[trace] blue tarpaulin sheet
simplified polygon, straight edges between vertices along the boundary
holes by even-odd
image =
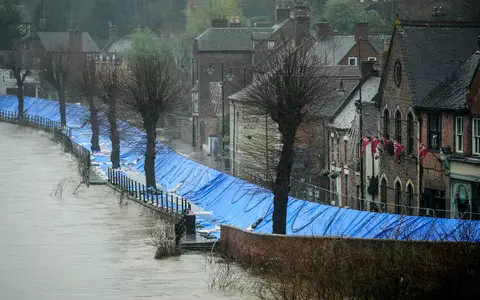
[[[270,191],[183,157],[162,143],[157,142],[157,156],[155,162],[157,181],[164,189],[169,190],[184,181],[177,193],[211,214],[201,215],[205,221],[212,224],[220,224],[225,223],[244,228],[248,228],[262,217],[254,231],[270,233],[272,229],[273,195]],[[466,240],[480,242],[480,221],[473,221],[415,216],[408,216],[362,211],[326,205],[290,198],[288,203],[287,222],[287,234],[304,235],[335,236],[365,238],[453,241]],[[143,155],[145,147],[145,132],[123,121],[118,122],[121,133],[121,165],[128,164],[143,173]],[[86,148],[90,149],[90,127],[87,122],[89,113],[87,108],[78,105],[67,104],[67,123],[72,129],[72,139]],[[27,114],[41,116],[59,122],[58,101],[32,98],[25,98],[25,109]],[[17,97],[7,95],[0,95],[0,109],[17,111]],[[101,153],[92,155],[94,165],[98,164],[105,173],[110,164],[108,156]],[[108,122],[103,122],[100,138],[103,149],[110,150],[110,143],[108,135]]]

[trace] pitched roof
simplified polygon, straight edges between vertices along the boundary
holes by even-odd
[[[249,51],[253,50],[253,41],[252,43],[253,33],[257,33],[256,38],[261,32],[270,33],[273,28],[209,28],[195,39],[197,51]]]
[[[312,48],[317,54],[325,58],[325,63],[331,65],[337,65],[340,61],[352,48],[355,44],[355,35],[334,35],[318,40]],[[370,44],[374,47],[376,51],[380,53],[387,49],[391,38],[386,36],[380,35],[370,36],[369,39]]]
[[[47,52],[66,51],[69,47],[69,32],[38,32],[38,35],[43,46]],[[84,32],[82,34],[83,52],[100,52],[100,50],[89,34],[90,33]]]
[[[331,127],[339,129],[346,129],[350,128],[355,117],[356,113],[355,101],[360,99],[359,88],[357,86],[355,91],[349,95],[345,100],[345,106],[338,111],[336,116],[335,116],[330,124]],[[362,103],[373,103],[373,100],[378,91],[380,83],[380,77],[370,77],[364,81],[361,87],[361,99]],[[376,120],[377,114],[370,109],[368,110],[369,114],[369,124]]]
[[[403,54],[405,67],[412,95],[414,106],[420,105],[422,100],[441,82],[466,62],[477,48],[477,38],[480,33],[480,24],[466,23],[439,23],[412,22],[402,24],[396,31],[399,36],[400,44]]]
[[[480,59],[480,51],[477,51],[462,65],[437,86],[424,98],[416,105],[418,107],[434,109],[457,110],[464,110],[468,109],[466,101],[467,91],[471,84],[476,73],[479,69]]]

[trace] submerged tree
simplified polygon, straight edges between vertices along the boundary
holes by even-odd
[[[176,67],[172,58],[153,43],[152,35],[149,31],[137,33],[132,37],[133,41],[132,51],[127,56],[127,63],[130,69],[127,86],[127,103],[139,116],[141,120],[141,124],[146,133],[147,139],[146,143],[145,162],[144,167],[147,187],[155,187],[156,185],[154,164],[156,153],[155,147],[156,143],[156,126],[160,118],[173,108],[175,102],[183,93],[182,83]]]
[[[119,64],[115,63],[110,64],[104,63],[99,63],[97,70],[97,79],[100,99],[107,105],[107,117],[109,125],[109,132],[112,148],[110,159],[112,164],[112,168],[116,169],[120,168],[120,138],[117,125],[118,115],[118,109],[119,103],[125,92],[125,71]]]
[[[246,89],[242,100],[243,104],[251,109],[252,115],[262,116],[271,119],[278,128],[279,136],[279,154],[275,161],[275,173],[272,187],[274,196],[273,225],[273,232],[277,234],[285,234],[288,198],[291,184],[292,169],[295,155],[295,146],[297,131],[304,122],[306,116],[325,103],[331,88],[329,77],[325,73],[326,68],[322,68],[321,59],[315,56],[307,54],[302,48],[292,47],[286,48],[269,59],[260,71],[256,73],[255,78],[251,86]]]
[[[96,66],[96,62],[92,59],[86,57],[82,57],[76,67],[73,76],[73,89],[81,96],[85,98],[88,104],[90,113],[89,119],[91,126],[92,133],[91,142],[91,151],[95,152],[100,151],[99,137],[100,127],[98,113],[98,109],[95,103],[95,98],[98,93]]]
[[[58,52],[54,52],[44,53],[40,60],[40,78],[44,80],[54,87],[57,92],[59,100],[59,111],[61,119],[61,126],[67,126],[66,113],[65,82],[69,77],[71,69],[71,61],[69,53],[60,51]]]
[[[26,80],[28,76],[31,76],[33,65],[33,56],[31,50],[24,50],[16,48],[14,49],[0,54],[0,66],[5,68],[11,72],[16,83],[17,88],[18,108],[18,115],[20,118],[24,116],[24,85]]]

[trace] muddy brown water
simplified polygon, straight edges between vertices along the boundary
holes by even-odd
[[[0,123],[0,300],[17,299],[194,299],[246,299],[245,295],[230,295],[209,290],[209,269],[205,261],[205,254],[192,253],[162,260],[153,260],[155,249],[149,243],[151,236],[149,229],[158,220],[151,212],[131,202],[127,206],[119,204],[119,196],[106,186],[80,187],[74,195],[78,182],[76,164],[68,154],[64,153],[59,145],[51,141],[45,133],[6,123]]]

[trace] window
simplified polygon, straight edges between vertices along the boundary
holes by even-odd
[[[412,215],[413,213],[413,205],[414,199],[413,188],[412,184],[408,184],[407,187],[407,211],[408,215]]]
[[[337,160],[340,164],[340,140],[341,139],[337,138]]]
[[[441,114],[429,114],[428,117],[428,130],[429,148],[432,150],[439,150],[441,146],[442,131],[441,130],[442,127]]]
[[[414,145],[414,126],[413,115],[410,111],[407,116],[407,152],[409,153],[413,153]]]
[[[387,136],[389,134],[390,130],[389,126],[390,124],[389,117],[389,113],[388,109],[385,109],[384,112],[384,117],[383,115],[384,121],[384,125],[383,127],[384,131],[384,135]]]
[[[345,176],[345,195],[347,195],[348,197],[349,191],[348,192],[349,185],[348,187],[349,183],[349,177],[346,173]]]
[[[348,60],[348,65],[351,66],[356,66],[357,64],[357,57],[349,57]]]
[[[14,76],[13,71],[9,71],[9,76],[11,80]]]
[[[268,41],[268,50],[273,50],[275,47],[275,41]]]
[[[402,201],[401,196],[401,186],[400,182],[397,181],[395,185],[395,204],[396,204],[395,208],[395,212],[396,214],[400,214],[401,212],[401,208],[400,206]]]
[[[478,118],[476,118],[472,120],[472,153],[475,155],[480,155],[480,119]]]
[[[401,115],[400,111],[396,111],[395,116],[395,138],[400,144],[402,141],[402,133],[401,135],[402,128],[402,124]]]
[[[385,204],[387,203],[387,183],[385,178],[382,178],[380,188],[381,198],[381,202]]]
[[[348,141],[346,140],[344,140],[344,160],[346,164],[348,160]]]
[[[463,145],[464,141],[463,136],[463,117],[456,117],[455,120],[455,151],[458,153],[463,153]]]
[[[377,58],[375,57],[368,57],[368,61],[377,61]]]

